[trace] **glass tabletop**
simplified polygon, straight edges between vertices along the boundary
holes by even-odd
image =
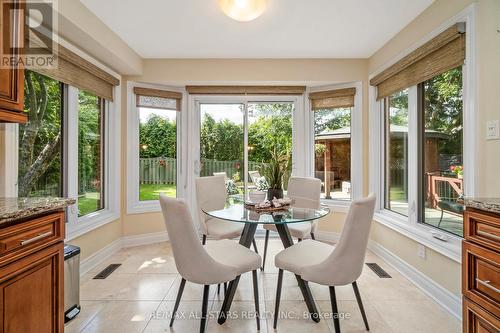
[[[296,223],[310,221],[318,219],[328,215],[330,211],[329,208],[323,207],[316,209],[304,208],[291,206],[284,210],[268,212],[260,212],[247,208],[241,203],[235,203],[223,209],[214,211],[207,211],[203,210],[204,213],[211,217],[234,222],[245,223],[268,224],[279,224]]]

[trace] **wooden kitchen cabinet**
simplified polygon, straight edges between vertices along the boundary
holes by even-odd
[[[464,240],[462,246],[462,281],[463,303],[463,333],[500,332],[500,252],[500,215],[467,207],[464,213]]]
[[[34,218],[0,229],[0,333],[63,333],[64,326],[64,212],[56,212]]]
[[[8,122],[25,123],[28,119],[27,115],[24,111],[24,70],[21,66],[13,67],[6,67],[2,65],[0,68],[0,122]],[[6,57],[11,57],[18,58],[20,52],[10,50],[18,50],[24,38],[24,18],[21,10],[16,11],[18,17],[12,20],[6,20],[5,17],[11,17],[11,9],[23,9],[25,4],[20,0],[0,0],[0,7],[3,13],[0,23],[1,48],[0,53],[2,56],[2,64]],[[9,45],[14,45],[18,47],[11,49]]]

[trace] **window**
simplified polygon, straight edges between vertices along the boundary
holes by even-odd
[[[458,67],[441,74],[419,85],[420,94],[422,98],[418,112],[421,117],[420,136],[419,143],[421,155],[420,176],[422,186],[420,196],[421,206],[419,221],[452,233],[461,236],[463,235],[462,217],[463,207],[457,200],[463,193],[463,111],[462,88],[462,68]]]
[[[164,193],[170,197],[176,197],[177,171],[177,111],[173,110],[157,108],[139,107],[139,116],[140,120],[139,127],[139,180],[140,184],[139,195],[139,201],[158,200],[160,193]]]
[[[78,217],[83,216],[100,210],[104,208],[104,156],[104,109],[105,105],[104,100],[90,93],[80,90],[78,94]]]
[[[131,99],[128,114],[128,142],[129,157],[127,164],[128,175],[127,198],[127,213],[138,213],[161,210],[158,201],[160,194],[164,194],[170,197],[178,197],[183,188],[179,186],[179,181],[182,170],[182,147],[179,143],[181,132],[181,123],[182,115],[181,111],[182,93],[163,89],[158,87],[148,87],[129,82],[128,89],[128,95]]]
[[[119,180],[119,171],[115,171],[109,178],[109,168],[117,169],[118,152],[109,152],[108,146],[117,142],[117,132],[119,121],[113,125],[114,116],[109,117],[108,108],[111,103],[101,97],[33,71],[25,70],[25,110],[28,114],[28,123],[19,125],[18,172],[18,196],[67,196],[77,199],[77,209],[67,209],[68,239],[75,237],[102,224],[115,220],[119,213],[118,205],[119,199],[115,190]]]
[[[63,84],[40,74],[26,70],[25,75],[25,110],[28,114],[28,122],[19,126],[19,136],[18,193],[19,197],[30,196],[61,196],[63,192],[63,177],[62,141],[63,135],[62,131],[63,97]]]
[[[208,176],[219,175],[225,178],[227,190],[229,195],[242,195],[244,192],[244,172],[245,168],[243,151],[244,147],[244,104],[237,103],[217,104],[208,104],[202,103],[200,106],[201,127],[200,125],[200,176]]]
[[[474,168],[476,161],[474,156],[475,128],[474,105],[470,102],[475,100],[475,72],[474,49],[467,46],[471,39],[466,37],[466,22],[457,22],[446,28],[441,27],[439,33],[370,79],[370,84],[375,87],[370,95],[379,102],[380,112],[375,111],[371,117],[370,134],[370,158],[371,186],[381,199],[376,217],[382,223],[456,260],[460,260],[460,239],[462,235],[463,221],[462,215],[464,208],[460,199],[466,190],[470,196],[474,193]],[[472,11],[461,17],[466,21],[472,19]],[[466,47],[470,56],[465,67]],[[464,97],[471,99],[465,102]]]
[[[385,181],[386,189],[385,208],[406,216],[408,216],[408,147],[408,135],[409,131],[408,122],[408,89],[395,93],[388,97],[386,101],[385,128],[386,133],[385,138],[386,147],[385,152]]]
[[[200,176],[206,176],[219,175],[225,177],[227,190],[230,196],[243,196],[250,190],[266,190],[258,184],[258,180],[263,177],[262,168],[272,157],[275,153],[288,159],[291,172],[292,156],[292,117],[295,107],[293,102],[266,102],[229,103],[200,103],[200,155],[201,161]],[[287,185],[286,177],[282,183],[285,190]],[[246,155],[244,148],[245,142],[247,142]]]
[[[314,111],[314,123],[315,143],[314,150],[315,154],[314,161],[314,167],[315,177],[322,180],[322,197],[328,199],[351,200],[351,114],[352,108],[332,108],[330,109],[318,109]]]
[[[313,112],[312,123],[313,121],[314,147],[312,155],[314,176],[322,181],[322,198],[346,201],[353,199],[353,183],[356,187],[363,182],[361,172],[353,170],[354,163],[353,158],[361,163],[360,155],[362,148],[360,142],[361,129],[359,125],[360,118],[356,117],[355,98],[358,87],[341,88],[311,92],[309,96],[311,108]],[[359,187],[355,192],[361,194]]]

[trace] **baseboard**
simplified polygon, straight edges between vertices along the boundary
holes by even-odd
[[[122,247],[126,248],[127,247],[132,247],[136,246],[152,244],[161,242],[168,241],[168,235],[166,231],[162,231],[164,232],[159,232],[143,234],[127,236],[122,237]]]
[[[119,238],[101,249],[97,251],[85,259],[80,262],[80,276],[81,276],[88,272],[98,265],[106,259],[119,251],[122,247],[122,238]]]
[[[461,320],[462,314],[462,306],[460,297],[451,293],[433,280],[379,244],[371,240],[370,240],[367,248],[382,259],[430,297],[433,299],[446,310],[458,319]],[[335,232],[317,231],[315,236],[318,240],[337,243],[341,234]]]
[[[452,293],[418,270],[379,244],[371,240],[370,239],[368,247],[372,252],[381,258],[420,289],[426,294],[433,299],[446,310],[459,320],[462,318],[462,303],[460,297]]]

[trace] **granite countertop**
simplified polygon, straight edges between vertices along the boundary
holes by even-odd
[[[466,207],[468,207],[473,208],[498,214],[500,214],[500,198],[466,198],[468,197],[464,198],[464,203]]]
[[[33,197],[29,198],[25,197],[20,198],[6,197],[0,197],[0,225],[12,223],[14,221],[24,219],[33,216],[52,211],[60,210],[69,205],[74,204],[77,200],[70,198],[48,197]]]

